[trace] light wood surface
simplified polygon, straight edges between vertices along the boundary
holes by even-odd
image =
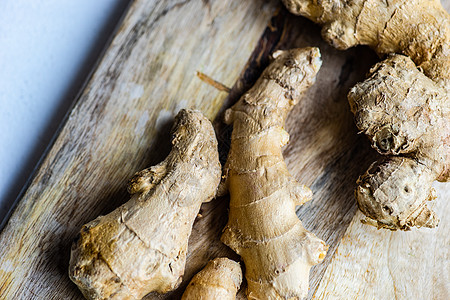
[[[446,299],[450,299],[450,272],[449,268],[450,224],[445,218],[450,215],[450,206],[448,200],[450,196],[450,190],[444,183],[436,184],[436,189],[442,201],[435,202],[433,207],[440,214],[443,219],[438,228],[433,230],[427,229],[414,229],[410,232],[393,232],[385,230],[378,230],[374,227],[364,225],[360,221],[363,217],[362,213],[358,211],[347,230],[339,245],[331,263],[328,267],[315,295],[315,299]]]
[[[234,102],[256,79],[268,61],[268,54],[274,50],[317,45],[322,51],[323,64],[316,83],[289,116],[286,127],[292,138],[284,151],[289,170],[301,182],[309,185],[314,193],[314,199],[298,209],[297,213],[306,228],[325,240],[331,246],[324,262],[312,269],[309,299],[448,299],[449,218],[447,201],[450,194],[449,184],[439,184],[436,209],[442,221],[437,230],[423,229],[393,233],[360,224],[353,193],[356,179],[377,155],[369,146],[364,136],[357,134],[345,95],[351,86],[363,79],[369,67],[379,59],[368,49],[360,47],[346,51],[338,51],[327,45],[320,37],[320,28],[303,18],[289,15],[277,1],[153,1],[135,0],[107,50],[67,118],[60,132],[0,236],[0,299],[82,299],[82,295],[68,277],[67,272],[71,242],[81,225],[127,201],[126,182],[133,173],[161,161],[169,151],[169,132],[172,118],[181,107],[198,108],[215,121],[222,161],[226,157],[231,129],[221,123],[221,113]],[[178,299],[189,281],[210,259],[220,256],[240,259],[218,239],[227,219],[228,197],[221,197],[203,205],[192,232],[184,281],[178,289],[165,295],[150,294],[145,299]],[[198,70],[232,89],[228,95],[195,76]]]

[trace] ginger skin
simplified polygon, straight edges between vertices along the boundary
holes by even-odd
[[[434,212],[427,207],[426,202],[436,198],[432,184],[434,180],[449,181],[450,171],[450,102],[444,89],[418,70],[415,65],[407,56],[393,55],[375,66],[371,71],[372,76],[352,88],[348,96],[352,111],[355,115],[356,124],[370,139],[374,148],[380,153],[388,155],[385,159],[374,163],[367,172],[358,179],[356,192],[359,208],[370,218],[377,221],[376,226],[394,230],[398,229],[407,230],[414,226],[434,228],[440,222]]]
[[[428,77],[444,86],[448,87],[450,78],[450,17],[438,0],[355,0],[351,1],[343,0],[282,0],[290,12],[299,15],[306,17],[322,26],[322,37],[337,49],[344,50],[357,45],[368,45],[380,56],[393,53],[403,54],[410,57],[414,62]]]
[[[317,48],[305,48],[286,51],[278,51],[273,54],[275,60],[268,66],[254,86],[231,108],[225,112],[225,122],[233,125],[230,151],[225,167],[225,185],[230,193],[230,204],[229,219],[221,239],[227,245],[242,257],[246,267],[247,295],[249,299],[300,299],[306,297],[308,290],[310,268],[324,259],[327,248],[324,242],[305,229],[295,213],[295,206],[301,205],[312,198],[312,192],[305,186],[298,183],[289,173],[283,158],[281,148],[289,141],[289,134],[282,128],[288,113],[299,100],[303,92],[314,83],[316,74],[321,66],[320,54]]]
[[[217,142],[212,125],[200,112],[191,110],[181,110],[176,117],[175,124],[172,130],[172,150],[165,160],[159,164],[137,173],[130,181],[128,189],[132,196],[130,200],[106,216],[101,216],[82,227],[78,240],[73,243],[69,269],[70,279],[76,283],[87,299],[140,299],[150,292],[155,291],[162,293],[172,290],[178,286],[184,273],[188,240],[191,233],[192,225],[198,213],[201,203],[209,201],[214,197],[220,180],[221,168],[218,157]]]
[[[390,1],[374,0],[357,0],[353,1],[335,0],[282,0],[288,9],[295,14],[302,15],[323,26],[321,35],[331,44],[339,49],[345,49],[357,45],[368,45],[381,56],[391,54],[388,58],[372,68],[368,79],[352,88],[348,96],[350,105],[359,130],[367,135],[378,152],[389,157],[373,164],[366,173],[358,179],[355,193],[360,210],[368,217],[367,222],[380,228],[408,230],[412,227],[437,227],[439,218],[426,205],[427,201],[436,198],[435,193],[431,185],[434,180],[445,182],[450,181],[450,118],[449,109],[450,87],[450,16],[442,7],[439,0],[394,0]]]
[[[236,262],[227,258],[217,258],[207,263],[206,267],[195,275],[187,287],[181,299],[184,300],[214,300],[218,299],[223,300],[236,300],[236,295],[242,282],[242,271],[239,263]]]

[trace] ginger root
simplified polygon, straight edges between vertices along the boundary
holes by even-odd
[[[162,293],[169,291],[177,287],[184,272],[188,241],[194,221],[200,208],[201,203],[209,201],[214,197],[221,177],[221,168],[218,157],[217,142],[212,125],[200,112],[191,110],[181,110],[176,117],[175,124],[172,130],[172,150],[165,160],[159,164],[137,173],[131,180],[128,187],[129,192],[133,195],[129,201],[106,216],[101,216],[82,227],[78,240],[72,246],[69,275],[88,299],[140,299],[150,292],[155,291]]]
[[[247,295],[249,299],[277,299],[302,298],[307,295],[309,283],[309,271],[312,266],[321,262],[325,258],[327,247],[324,242],[305,229],[295,213],[295,205],[301,205],[312,198],[312,193],[309,188],[298,183],[289,173],[283,158],[281,148],[289,141],[289,135],[283,128],[285,119],[288,113],[299,100],[302,93],[314,83],[316,74],[321,66],[320,54],[318,48],[305,48],[286,51],[278,51],[273,54],[275,60],[268,66],[254,86],[231,108],[225,112],[225,122],[233,125],[230,150],[225,167],[225,187],[230,191],[230,204],[229,219],[221,239],[226,244],[242,257],[246,267]]]
[[[439,0],[355,0],[351,1],[343,0],[282,0],[290,12],[307,17],[314,22],[322,25],[322,37],[336,48],[344,50],[357,45],[367,45],[376,51],[378,55],[382,56],[386,54],[399,53],[410,57],[415,63],[428,77],[444,86],[449,86],[450,82],[450,20],[449,15],[442,6]]]
[[[326,40],[339,49],[345,49],[357,45],[367,45],[374,49],[380,56],[396,53],[371,69],[368,80],[355,86],[348,95],[350,105],[355,117],[357,127],[369,137],[374,148],[380,153],[389,157],[375,163],[357,180],[356,196],[359,208],[368,217],[367,222],[380,228],[408,230],[412,227],[436,227],[439,220],[427,206],[426,202],[435,198],[435,192],[431,186],[434,179],[447,183],[450,179],[450,121],[449,109],[450,87],[450,16],[442,7],[439,0],[357,0],[353,1],[337,0],[282,0],[292,13],[302,15],[323,26],[322,35]]]
[[[236,262],[227,258],[217,258],[207,263],[206,267],[195,275],[187,287],[181,299],[184,300],[214,300],[218,299],[223,300],[234,300],[242,282],[242,271],[239,263]]]
[[[427,200],[432,200],[437,197],[431,183],[436,180],[448,181],[450,177],[450,102],[444,89],[422,73],[408,57],[400,55],[394,55],[375,66],[371,71],[372,75],[365,81],[356,85],[348,95],[352,111],[355,115],[356,124],[370,139],[374,148],[383,154],[389,155],[384,159],[373,164],[366,173],[357,180],[356,196],[359,207],[369,218],[377,221],[375,226],[394,230],[398,229],[407,230],[414,226],[431,228],[437,226],[438,218],[426,205]]]

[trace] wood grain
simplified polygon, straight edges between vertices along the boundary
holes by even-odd
[[[435,185],[441,199],[432,207],[444,218],[437,229],[414,229],[410,232],[393,232],[386,230],[378,230],[374,227],[362,224],[360,220],[364,217],[362,213],[358,211],[341,241],[331,263],[328,267],[316,293],[314,299],[440,299],[450,299],[450,274],[449,269],[450,247],[450,223],[447,218],[450,214],[450,205],[448,201],[450,194],[450,190],[444,183]]]
[[[226,157],[231,129],[221,123],[221,116],[224,110],[238,100],[241,94],[252,85],[269,61],[268,55],[274,50],[316,45],[321,49],[323,62],[317,81],[291,113],[285,125],[292,138],[284,153],[290,171],[299,181],[310,186],[315,194],[313,200],[298,208],[297,213],[307,229],[315,233],[331,246],[325,261],[312,269],[309,298],[331,299],[330,289],[340,299],[366,299],[362,297],[351,298],[354,284],[362,291],[372,290],[378,294],[365,293],[369,299],[391,299],[416,284],[407,273],[420,271],[436,274],[448,271],[448,239],[439,232],[425,231],[417,236],[376,230],[360,224],[353,193],[356,179],[377,155],[370,147],[365,137],[357,134],[348,105],[346,95],[350,87],[364,78],[367,71],[378,59],[368,48],[360,47],[346,51],[338,51],[327,45],[320,37],[320,28],[303,18],[290,15],[277,1],[252,0],[248,1],[153,1],[135,0],[106,52],[82,93],[30,185],[0,236],[0,299],[82,299],[82,295],[67,276],[70,245],[81,225],[127,201],[126,182],[133,173],[162,160],[169,151],[169,131],[172,118],[181,107],[192,107],[202,110],[210,119],[214,119],[222,162]],[[189,243],[188,258],[184,280],[178,289],[165,295],[150,294],[144,299],[178,299],[192,276],[214,257],[225,256],[238,260],[238,256],[220,242],[220,234],[227,220],[228,197],[221,197],[203,205],[194,226]],[[370,261],[370,253],[383,253],[376,268],[372,269],[373,280],[389,274],[390,261],[401,261],[395,280],[398,292],[376,288],[366,277],[348,276],[342,282],[340,278],[349,272],[361,272],[351,268],[359,258],[352,255],[357,245],[361,257]],[[220,91],[195,76],[197,70],[231,89],[229,94]],[[443,277],[436,281],[429,281],[421,287],[442,292],[449,277]],[[400,243],[412,243],[419,260],[412,260]],[[448,196],[448,186],[442,185],[439,192]],[[425,261],[420,258],[427,250],[432,252]],[[351,241],[361,235],[368,238],[361,242]],[[439,257],[435,246],[444,247]],[[441,259],[442,264],[432,263],[434,257]],[[392,244],[392,235],[400,239]],[[439,213],[444,223],[446,215]],[[242,289],[238,298],[244,298]]]

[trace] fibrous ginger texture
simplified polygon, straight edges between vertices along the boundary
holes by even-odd
[[[217,258],[207,263],[206,267],[195,275],[187,287],[181,299],[184,300],[218,300],[216,299],[225,300],[236,300],[236,295],[242,282],[242,271],[239,263],[236,262],[227,258]]]
[[[355,86],[350,92],[348,96],[357,127],[369,137],[374,148],[380,153],[389,157],[373,164],[366,173],[359,178],[356,193],[359,208],[369,217],[367,222],[381,228],[409,230],[412,226],[423,227],[436,227],[439,220],[427,206],[426,202],[435,198],[431,183],[436,180],[449,182],[450,156],[450,135],[449,112],[450,84],[450,16],[442,7],[439,0],[357,0],[353,1],[335,0],[282,0],[291,12],[302,15],[322,25],[322,36],[338,49],[346,49],[355,45],[367,45],[374,49],[380,56],[391,54],[386,60],[373,67],[366,81]]]
[[[212,125],[200,112],[191,110],[181,110],[176,117],[172,133],[172,150],[165,160],[159,164],[137,173],[130,181],[128,189],[132,196],[129,201],[106,216],[101,216],[82,227],[78,240],[73,243],[69,271],[70,277],[88,299],[140,299],[148,293],[154,291],[162,293],[172,290],[180,283],[184,272],[188,240],[191,233],[192,225],[198,213],[201,203],[211,200],[215,195],[221,174],[221,168],[218,157],[217,142]]]
[[[408,57],[401,55],[393,55],[372,68],[370,77],[365,81],[356,85],[349,93],[349,101],[355,117],[356,124],[370,139],[374,148],[379,152],[388,156],[382,160],[374,163],[365,174],[358,179],[356,193],[360,209],[370,218],[377,221],[376,226],[385,228],[406,230],[413,226],[434,227],[439,223],[433,211],[427,207],[426,202],[435,198],[435,192],[431,185],[434,180],[448,181],[450,174],[450,102],[444,89],[418,70],[414,63]]]
[[[355,0],[351,1],[343,0],[282,0],[291,13],[304,16],[323,26],[322,35],[328,42],[337,48],[343,50],[358,45],[368,45],[380,55],[395,53],[399,53],[409,56],[415,63],[427,76],[436,81],[444,81],[440,84],[448,86],[450,78],[450,20],[449,15],[443,8],[439,0]]]
[[[324,259],[327,248],[324,242],[305,229],[295,213],[295,205],[301,205],[312,198],[312,192],[305,186],[298,183],[289,173],[283,158],[281,148],[289,141],[289,135],[283,128],[287,114],[299,100],[303,92],[314,83],[316,74],[321,66],[320,54],[317,48],[287,50],[274,52],[275,60],[268,66],[254,86],[231,108],[225,112],[225,122],[233,125],[230,151],[225,167],[225,183],[230,193],[230,204],[229,219],[222,236],[222,241],[242,257],[246,268],[245,276],[248,284],[247,295],[249,299],[299,299],[305,297],[308,291],[310,268]]]

